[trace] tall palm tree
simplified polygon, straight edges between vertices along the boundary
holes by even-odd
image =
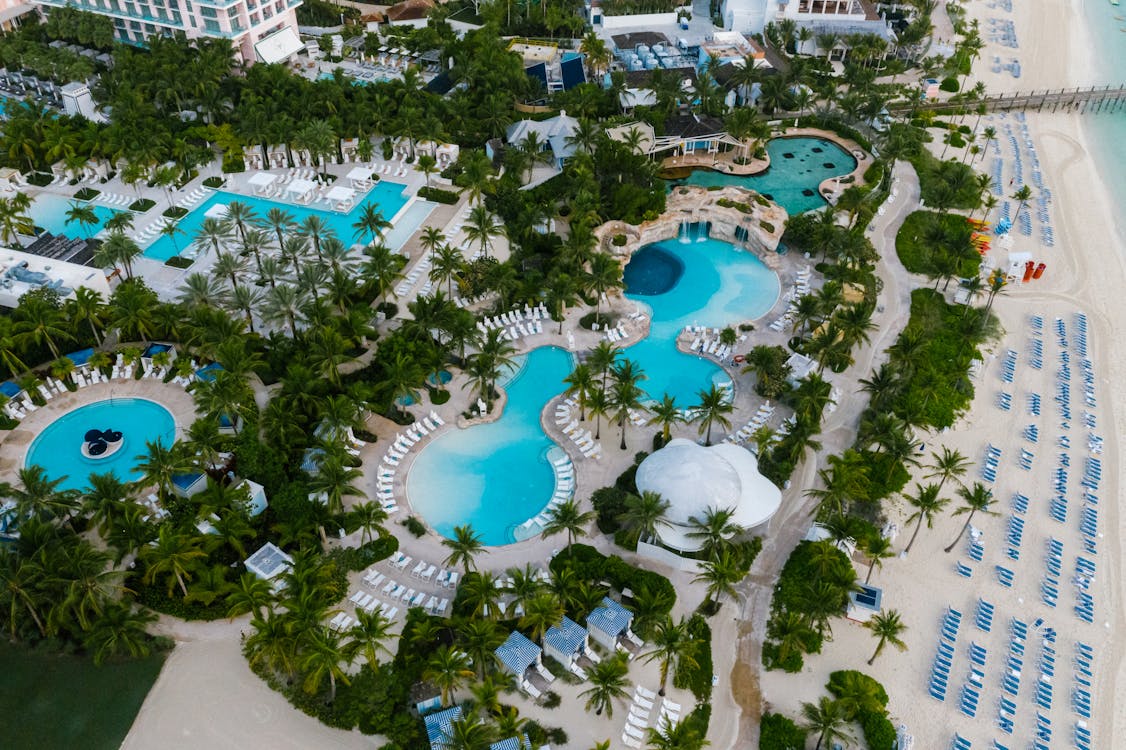
[[[443,737],[440,746],[449,750],[488,750],[496,736],[494,729],[475,713],[471,713],[451,723],[450,728],[448,732],[443,731]]]
[[[147,626],[157,620],[157,615],[149,610],[141,608],[134,608],[130,603],[113,601],[109,603],[97,619],[93,621],[83,641],[83,645],[93,656],[94,665],[99,666],[109,658],[124,654],[136,659],[148,656],[151,651],[151,637],[147,631]]]
[[[569,396],[573,396],[577,398],[580,411],[580,421],[585,421],[586,402],[595,388],[595,380],[590,366],[585,363],[579,363],[563,381],[568,387],[565,393]]]
[[[974,482],[971,487],[963,487],[958,490],[958,494],[964,503],[954,510],[953,515],[967,515],[966,520],[958,535],[951,544],[943,549],[947,554],[958,544],[976,513],[981,513],[989,515],[999,515],[990,508],[994,502],[993,492],[979,482]]]
[[[706,431],[705,445],[710,445],[710,436],[713,425],[718,424],[725,429],[730,429],[731,423],[726,415],[731,413],[734,408],[728,393],[713,383],[709,389],[698,391],[699,403],[694,406],[692,411],[699,423],[698,432],[703,436]]]
[[[493,238],[501,236],[504,231],[503,225],[495,221],[494,217],[484,205],[477,205],[472,208],[468,219],[464,226],[464,231],[468,241],[480,244],[482,254],[488,257],[489,244]]]
[[[363,656],[369,666],[374,667],[378,664],[380,653],[392,655],[386,644],[392,635],[391,630],[393,622],[385,617],[379,609],[369,612],[356,610],[356,623],[348,632],[358,653]]]
[[[145,441],[145,453],[135,456],[136,468],[142,475],[138,482],[139,486],[156,486],[162,503],[170,497],[174,477],[187,472],[192,468],[193,462],[185,456],[178,442],[166,446],[161,440]]]
[[[560,624],[565,613],[563,602],[554,592],[544,591],[530,598],[525,606],[525,613],[520,617],[519,622],[520,627],[528,632],[529,637],[534,641],[541,639],[549,628]]]
[[[939,497],[939,486],[932,483],[923,488],[916,484],[914,495],[904,495],[908,503],[914,510],[907,518],[908,523],[915,522],[916,524],[910,540],[903,552],[908,553],[913,545],[921,527],[925,521],[928,528],[932,528],[935,516],[949,503],[948,499]]]
[[[11,245],[18,242],[18,235],[29,236],[35,234],[35,226],[34,221],[27,211],[29,205],[24,205],[24,202],[15,198],[0,197],[0,241],[7,245]],[[20,192],[17,196],[26,196]]]
[[[878,567],[882,570],[883,561],[891,558],[895,556],[891,546],[891,542],[885,536],[879,535],[867,539],[863,545],[863,550],[869,561],[869,567],[865,579],[865,584],[869,583],[874,569]]]
[[[442,539],[442,544],[451,551],[444,561],[445,565],[462,565],[465,573],[475,570],[475,558],[486,548],[479,534],[473,530],[472,525],[467,524],[454,527],[454,537]]]
[[[465,654],[451,645],[447,644],[440,647],[436,650],[427,662],[422,674],[423,679],[432,684],[440,690],[443,705],[449,705],[451,693],[463,687],[474,675]]]
[[[465,267],[465,259],[459,249],[449,245],[439,245],[433,253],[429,275],[430,280],[438,284],[447,283],[447,296],[453,298],[452,284]]]
[[[744,576],[744,571],[732,550],[724,547],[717,555],[703,563],[701,571],[692,581],[706,584],[707,590],[707,603],[714,602],[718,605],[725,596],[734,596],[736,592],[735,586]]]
[[[937,477],[941,479],[936,490],[940,491],[948,479],[953,479],[961,485],[961,479],[967,472],[971,464],[970,460],[958,450],[943,446],[941,452],[931,452],[931,462],[924,467],[930,472],[923,475],[928,479]]]
[[[560,533],[566,533],[569,549],[574,543],[575,536],[583,533],[584,529],[594,520],[596,514],[592,511],[582,511],[578,501],[572,497],[549,511],[547,524],[543,527],[542,534],[545,539]]]
[[[600,381],[603,386],[607,386],[607,376],[611,369],[616,365],[621,354],[622,349],[604,339],[599,341],[589,353],[586,359],[586,364],[595,372],[599,374]]]
[[[580,693],[580,697],[586,698],[585,710],[589,712],[593,709],[596,715],[601,715],[605,711],[608,718],[612,719],[614,700],[624,700],[629,694],[627,688],[628,661],[624,654],[619,653],[611,658],[605,659],[596,664],[587,674],[591,687]]]
[[[252,613],[256,619],[263,619],[263,611],[269,609],[276,599],[276,595],[271,584],[267,581],[250,572],[244,572],[240,577],[235,589],[227,596],[226,602],[228,607],[227,616],[232,619],[243,614]]]
[[[695,722],[684,721],[675,723],[666,716],[662,720],[659,727],[647,729],[647,747],[651,750],[700,750],[710,744],[708,740],[700,735]]]
[[[589,270],[584,280],[585,287],[596,296],[596,320],[601,322],[600,308],[603,296],[613,290],[621,288],[623,284],[621,263],[614,257],[606,253],[597,253],[590,259]]]
[[[479,681],[486,681],[485,672],[486,666],[491,662],[495,649],[503,643],[505,638],[499,626],[493,620],[474,618],[467,619],[459,624],[457,628],[457,642],[461,650],[467,654],[476,670],[476,676]],[[490,680],[491,684],[496,685],[495,681]]]
[[[99,224],[100,220],[91,204],[72,201],[65,213],[67,226],[73,223],[80,224],[87,239],[91,238],[89,228]]]
[[[312,494],[324,497],[326,505],[330,513],[335,515],[343,511],[343,497],[348,496],[363,496],[362,491],[353,483],[364,475],[359,469],[348,467],[337,457],[330,456],[321,465],[316,474],[309,480],[309,490]]]
[[[865,627],[869,629],[878,641],[876,648],[871,658],[867,661],[868,665],[872,665],[888,642],[901,651],[905,651],[908,646],[898,637],[908,628],[901,620],[900,614],[895,610],[875,614],[872,618],[865,622]]]
[[[355,504],[352,509],[353,520],[358,526],[361,532],[361,546],[371,540],[373,531],[381,529],[381,525],[387,518],[389,514],[376,502],[361,502]]]
[[[659,695],[664,695],[670,668],[693,667],[697,666],[694,655],[697,643],[688,628],[686,620],[674,621],[667,615],[657,622],[650,637],[652,649],[642,656],[646,662],[658,661],[660,668],[660,686]]]
[[[823,696],[817,704],[807,702],[802,704],[802,714],[805,728],[809,731],[818,734],[818,739],[815,750],[821,750],[822,745],[827,741],[829,746],[839,740],[846,743],[851,742],[853,738],[846,728],[845,715],[839,703]]]
[[[665,516],[670,506],[670,502],[661,497],[659,493],[651,491],[644,491],[639,495],[627,495],[624,504],[624,509],[618,520],[625,528],[637,532],[640,538],[648,539],[657,535],[659,527],[665,525]]]
[[[382,241],[385,231],[393,225],[385,218],[378,205],[369,201],[362,204],[358,217],[352,225],[357,239],[361,238],[366,233],[369,238],[369,244],[374,245]]]
[[[732,521],[735,512],[730,508],[719,508],[709,507],[701,517],[693,516],[689,518],[690,531],[686,534],[688,538],[700,541],[702,550],[708,558],[714,558],[729,545],[731,539],[741,532],[742,528]]]
[[[186,583],[207,555],[201,548],[201,541],[199,537],[185,534],[168,525],[162,525],[153,544],[142,547],[138,556],[146,565],[143,579],[147,583],[152,583],[158,575],[168,575],[168,595],[177,584],[185,598],[188,594]]]
[[[663,442],[667,444],[671,437],[671,428],[676,424],[685,422],[684,414],[676,403],[674,397],[665,393],[660,401],[650,405],[649,409],[651,416],[647,424],[661,427]]]
[[[351,662],[351,648],[343,642],[341,636],[324,626],[310,628],[302,640],[300,666],[305,676],[303,687],[307,694],[314,695],[319,691],[324,677],[328,678],[330,686],[329,703],[335,702],[337,681],[350,685],[347,667]]]

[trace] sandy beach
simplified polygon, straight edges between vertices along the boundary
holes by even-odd
[[[1036,735],[1037,711],[1051,721],[1053,746],[1070,746],[1078,717],[1071,706],[1077,640],[1094,647],[1093,713],[1086,723],[1098,747],[1110,747],[1126,730],[1126,712],[1115,709],[1113,696],[1126,685],[1123,644],[1122,516],[1116,504],[1122,477],[1116,451],[1126,412],[1119,388],[1126,366],[1114,323],[1124,314],[1120,290],[1125,277],[1120,249],[1126,245],[1126,232],[1107,187],[1100,181],[1080,114],[1028,114],[1025,120],[1052,198],[1048,211],[1055,235],[1054,247],[1043,246],[1038,220],[1030,237],[1014,231],[1012,248],[1048,265],[1042,280],[1009,286],[993,306],[1006,333],[986,354],[985,365],[976,379],[973,409],[946,434],[923,436],[929,452],[943,446],[959,450],[975,462],[965,482],[982,481],[995,492],[997,517],[974,517],[985,551],[981,563],[968,559],[966,538],[949,555],[942,551],[956,536],[965,518],[944,515],[931,531],[924,527],[909,557],[888,560],[871,581],[884,589],[883,608],[899,610],[907,626],[905,654],[888,648],[870,668],[865,663],[876,642],[859,624],[838,620],[824,654],[808,659],[801,675],[763,674],[762,687],[766,707],[795,716],[803,701],[815,701],[833,669],[855,668],[870,673],[888,687],[893,721],[906,724],[919,748],[947,748],[956,732],[978,747],[1028,747]],[[1013,20],[1020,49],[988,44],[967,86],[981,79],[992,93],[1082,84],[1093,80],[1092,48],[1083,25],[1074,16],[1075,3],[1039,0],[1017,5],[1010,14],[978,2],[968,7],[988,40],[988,18]],[[938,702],[927,693],[943,615],[949,606],[963,614],[945,702]],[[1097,555],[1086,553],[1078,528],[1084,490],[1079,485],[1088,457],[1100,460]],[[1011,618],[1042,625],[1027,638],[1018,698],[1002,692],[1000,680],[1007,667]],[[1050,711],[1035,705],[1032,699],[1046,628],[1055,629],[1055,664]],[[970,674],[969,643],[985,647],[987,655],[975,719],[959,711],[960,696]],[[1071,370],[1072,420],[1064,420],[1054,399],[1061,351],[1055,320],[1065,323]],[[1086,407],[1076,345],[1076,312],[1088,319],[1088,355],[1094,367],[1097,408]],[[1096,601],[1093,625],[1075,616],[1077,556],[1094,561],[1098,569],[1087,590]],[[1052,608],[1041,599],[1049,537],[1063,543],[1058,603]],[[1048,517],[1055,473],[1064,452],[1069,456],[1068,512],[1064,524]],[[1032,315],[1044,319],[1042,370],[1031,366]],[[980,467],[987,444],[1002,449],[995,483],[983,480]],[[998,704],[1003,695],[1018,705],[1011,735],[998,728]],[[895,548],[904,548],[911,534],[904,502],[889,515],[900,526]],[[1022,78],[991,71],[993,55],[1021,60]],[[979,597],[995,607],[991,631],[985,632],[974,623]],[[1018,561],[1009,556],[1010,517],[1024,520]],[[1010,114],[981,124],[1013,130],[1027,154],[1019,119]],[[1018,354],[1013,384],[1002,381],[1002,361],[1009,348]],[[1008,144],[1002,142],[1006,195],[1013,166]],[[1012,588],[1002,586],[995,571],[998,564],[1015,572]],[[1011,499],[1019,492],[1031,500],[1026,514],[1014,510]],[[1008,251],[994,243],[992,262],[1006,268]],[[991,147],[977,166],[989,174],[995,152]],[[1041,395],[1041,415],[1030,413],[1030,395]],[[1088,449],[1091,434],[1103,438],[1101,454]],[[1033,455],[1028,471],[1018,464],[1022,448]],[[1039,427],[1035,444],[1022,435],[1030,423]],[[997,406],[1002,391],[1013,398],[1008,412]],[[956,562],[971,567],[970,579],[955,573]],[[1090,411],[1096,427],[1085,425],[1083,413]],[[1070,448],[1061,447],[1060,437],[1070,437]],[[1036,213],[1035,192],[1029,210]]]

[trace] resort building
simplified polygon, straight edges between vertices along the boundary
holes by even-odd
[[[724,29],[752,34],[761,33],[768,24],[787,19],[793,20],[800,26],[808,26],[816,33],[826,33],[847,34],[851,33],[874,34],[890,39],[894,38],[889,26],[878,14],[873,3],[868,0],[723,0],[721,7]]]
[[[21,22],[27,14],[35,10],[35,6],[30,3],[23,0],[0,0],[0,30],[9,31],[19,26]]]
[[[634,614],[612,598],[604,597],[600,606],[595,609],[587,616],[586,623],[590,638],[610,651],[626,650],[624,644],[628,642],[639,648],[643,642],[630,630]]]
[[[47,12],[52,7],[68,7],[110,17],[114,21],[115,37],[122,42],[143,45],[150,37],[183,34],[188,38],[224,38],[230,40],[237,57],[246,64],[258,62],[275,63],[284,61],[302,48],[297,32],[296,9],[303,0],[33,0]]]
[[[554,676],[542,666],[542,649],[520,632],[512,632],[505,642],[494,651],[495,655],[503,669],[515,677],[519,688],[535,698],[542,692],[532,684],[532,679],[537,673],[547,684],[554,680]]]
[[[83,287],[98,292],[105,298],[109,298],[111,291],[105,273],[100,269],[41,255],[0,247],[0,305],[15,309],[21,296],[34,289],[43,288],[53,289],[64,300],[74,296],[74,290]]]
[[[645,459],[638,468],[636,479],[639,492],[654,491],[670,504],[663,523],[657,528],[657,536],[661,545],[676,552],[694,552],[702,549],[702,542],[690,535],[693,530],[692,519],[702,519],[710,511],[728,509],[732,511],[732,523],[746,531],[763,525],[774,515],[781,503],[781,492],[775,485],[759,473],[755,456],[743,447],[728,443],[704,447],[686,439],[675,438]]]
[[[280,575],[293,566],[293,558],[271,542],[267,543],[249,557],[245,562],[247,570],[264,580],[271,580]]]
[[[579,664],[580,658],[585,657],[592,663],[598,663],[599,657],[590,650],[588,631],[564,615],[560,624],[550,628],[544,633],[543,640],[544,653],[557,661],[569,671],[586,680],[586,673]]]
[[[529,120],[521,120],[509,126],[506,131],[506,142],[511,146],[521,146],[531,135],[540,142],[542,151],[550,150],[554,157],[554,166],[560,170],[565,160],[574,154],[575,147],[568,142],[578,128],[578,121],[561,110],[559,115],[548,119],[539,121]]]

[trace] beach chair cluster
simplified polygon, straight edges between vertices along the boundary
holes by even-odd
[[[1089,589],[1095,578],[1096,566],[1095,562],[1082,556],[1077,556],[1074,575],[1072,581],[1076,588],[1077,602],[1074,608],[1075,615],[1084,622],[1092,624],[1094,620],[1094,598]]]
[[[769,325],[770,331],[782,332],[795,318],[797,311],[797,302],[801,297],[810,293],[811,289],[810,284],[812,272],[812,266],[808,264],[797,271],[793,286],[783,294],[783,301],[788,302],[787,308],[782,315]]]
[[[375,570],[369,570],[362,579],[363,583],[374,591],[385,600],[383,605],[385,616],[392,618],[397,613],[399,604],[408,608],[421,608],[431,615],[444,616],[450,605],[450,598],[442,596],[442,591],[456,588],[459,575],[456,571],[447,570],[420,560],[408,574],[420,582],[414,585],[401,583]],[[385,561],[394,571],[406,575],[413,558],[399,551]]]
[[[1020,560],[1020,550],[1022,541],[1025,522],[1023,518],[1014,515],[1009,517],[1006,538],[1008,545],[1006,553],[1009,558],[1015,561]]]
[[[766,424],[774,414],[776,410],[769,400],[760,405],[754,416],[743,426],[731,434],[725,437],[723,442],[729,442],[738,444],[742,444],[751,438],[757,430]]]
[[[1015,576],[1014,572],[1010,569],[1002,565],[995,565],[995,571],[999,583],[1006,588],[1012,588],[1014,582]]]
[[[951,750],[972,750],[972,745],[971,741],[956,733],[955,733],[950,746]]]
[[[1094,649],[1090,645],[1080,641],[1076,641],[1075,646],[1076,650],[1075,661],[1074,679],[1075,685],[1072,690],[1071,701],[1072,710],[1082,719],[1088,720],[1092,719],[1092,709],[1093,701],[1092,692]],[[1076,747],[1089,750],[1091,743],[1090,731],[1080,733],[1076,731],[1076,738],[1082,737],[1086,744],[1076,743]],[[1076,724],[1076,728],[1086,730],[1086,725],[1081,721]]]
[[[1043,339],[1038,336],[1034,336],[1030,338],[1029,349],[1029,366],[1036,370],[1042,370],[1043,366]]]
[[[601,338],[610,342],[615,343],[628,339],[630,335],[625,326],[625,321],[620,321],[617,325],[611,328],[604,329]],[[639,313],[634,313],[630,315],[636,315]],[[599,325],[596,322],[595,326]]]
[[[109,192],[101,192],[96,198],[96,200],[107,205],[120,208],[127,207],[139,199],[126,195]]]
[[[627,746],[633,748],[642,748],[647,739],[647,730],[651,728],[650,718],[656,710],[656,727],[663,727],[667,724],[674,726],[679,723],[682,706],[665,698],[659,698],[657,693],[639,685],[635,685],[635,689],[623,729],[622,742]],[[660,699],[659,707],[655,704]]]
[[[990,482],[995,482],[997,471],[1002,453],[1001,448],[988,444],[985,451],[985,456],[982,465],[982,477]]]
[[[383,616],[388,620],[392,619],[398,614],[399,608],[391,603],[382,601],[373,595],[362,590],[358,590],[350,596],[350,601],[354,606],[357,612],[361,610],[368,613],[372,613],[378,609]]]
[[[722,328],[712,328],[694,325],[685,327],[684,332],[693,337],[688,350],[704,355],[713,357],[721,362],[725,362],[733,357],[735,353],[735,346],[721,343]],[[743,334],[738,337],[738,343],[745,341],[747,336]]]
[[[403,297],[408,294],[423,274],[427,274],[427,285],[430,285],[428,272],[432,264],[432,255],[428,250],[398,284],[395,289],[396,296]],[[425,294],[427,290],[425,286],[421,293]]]
[[[1003,382],[1010,384],[1014,383],[1015,369],[1017,361],[1017,352],[1012,349],[1008,349],[1005,354],[1001,364],[1001,378]]]
[[[573,411],[577,404],[573,398],[568,398],[556,407],[555,418],[556,426],[567,436],[585,458],[600,458],[602,454],[601,445],[593,439],[592,434],[589,429],[583,429],[578,419],[574,416]]]
[[[1037,664],[1039,671],[1038,677],[1034,684],[1032,700],[1040,710],[1050,711],[1052,707],[1053,689],[1053,680],[1055,676],[1056,654],[1055,644],[1056,634],[1054,629],[1045,628],[1042,637],[1039,658]]]
[[[1046,247],[1054,247],[1054,229],[1051,223],[1049,208],[1052,200],[1052,192],[1049,186],[1044,182],[1043,173],[1036,149],[1035,142],[1031,136],[1024,112],[1017,112],[1015,117],[1020,129],[1020,138],[1027,152],[1032,182],[1036,190],[1036,216],[1041,225],[1040,229],[1041,241]],[[1019,78],[1020,70],[1020,63],[1014,59],[1008,69],[1014,76]]]
[[[1001,390],[998,394],[997,405],[1001,410],[1007,412],[1011,410],[1012,406],[1012,394]]]
[[[155,493],[151,493],[144,498],[138,501],[143,509],[143,516],[146,521],[155,523],[167,518],[171,515],[162,505],[159,498]]]
[[[960,697],[959,708],[960,713],[970,718],[975,718],[979,707],[984,678],[987,653],[986,648],[972,641],[969,648],[969,655],[971,663],[970,670],[966,681],[963,685]]]
[[[394,493],[394,483],[399,465],[416,444],[445,424],[441,417],[432,409],[428,416],[397,434],[392,444],[384,455],[377,470],[377,498],[388,513],[399,510]]]
[[[951,669],[955,653],[955,647],[962,616],[961,612],[948,606],[940,627],[940,637],[935,658],[932,664],[931,676],[928,691],[931,696],[940,701],[945,701]]]
[[[1023,447],[1019,447],[1018,464],[1022,470],[1031,471],[1035,457],[1033,452]],[[1029,439],[1029,435],[1033,435],[1032,442],[1035,442],[1035,437],[1037,433],[1035,430],[1035,425],[1030,425],[1033,429],[1031,433],[1026,429],[1024,433],[1026,439]]]
[[[534,524],[543,530],[550,522],[557,507],[573,498],[575,489],[575,477],[573,463],[567,455],[551,461],[553,472],[555,477],[554,490],[552,498],[539,514],[521,524],[521,529],[530,529]]]
[[[975,617],[975,625],[982,631],[987,633],[991,632],[995,610],[994,605],[979,597]]]
[[[543,321],[550,317],[543,303],[534,307],[526,305],[523,310],[517,309],[492,317],[486,317],[477,322],[477,327],[482,333],[486,333],[490,330],[498,330],[502,332],[502,337],[510,341],[514,341],[543,333]]]
[[[1045,562],[1045,574],[1041,586],[1041,599],[1047,606],[1056,608],[1059,594],[1059,580],[1062,574],[1063,556],[1063,542],[1051,536],[1047,542],[1047,552]]]

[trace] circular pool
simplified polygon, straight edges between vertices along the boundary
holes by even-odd
[[[25,466],[41,465],[49,479],[61,479],[60,489],[87,489],[89,474],[113,473],[122,481],[135,481],[142,475],[135,470],[137,456],[145,452],[146,442],[158,441],[170,446],[175,436],[175,420],[168,410],[153,401],[133,398],[115,398],[86,405],[63,414],[44,429],[32,443],[26,457]]]

